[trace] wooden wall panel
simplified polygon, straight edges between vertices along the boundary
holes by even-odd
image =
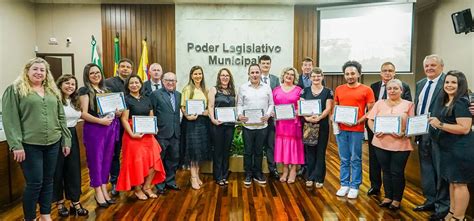
[[[294,9],[294,59],[293,63],[294,67],[300,70],[301,68],[302,60],[306,57],[310,57],[313,59],[315,67],[318,66],[317,61],[318,38],[317,40],[318,32],[317,16],[318,18],[316,7],[312,5],[297,5]],[[326,86],[333,89],[339,85],[344,83],[344,79],[342,75],[326,75],[325,78]]]
[[[174,5],[125,5],[105,4],[101,6],[102,20],[102,40],[103,50],[102,48],[104,70],[106,77],[113,76],[114,56],[114,38],[117,32],[120,36],[121,58],[131,58],[135,63],[134,71],[138,70],[139,61],[142,50],[141,40],[147,37],[148,56],[149,64],[156,62],[160,63],[163,67],[163,71],[175,71],[175,9]]]

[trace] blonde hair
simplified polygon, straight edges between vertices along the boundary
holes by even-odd
[[[30,60],[26,63],[22,72],[14,82],[13,84],[15,89],[21,97],[25,97],[34,92],[31,86],[28,74],[30,68],[35,64],[44,64],[46,71],[46,77],[44,81],[43,79],[42,85],[47,93],[53,94],[55,96],[61,101],[61,95],[59,90],[56,85],[53,77],[50,71],[50,67],[46,60],[37,57]]]
[[[281,83],[284,83],[284,78],[285,74],[289,71],[293,71],[294,73],[294,79],[293,84],[296,85],[298,84],[299,78],[299,74],[295,68],[291,67],[287,67],[283,69],[281,73],[280,79]]]

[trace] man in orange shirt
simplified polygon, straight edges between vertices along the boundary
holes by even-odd
[[[335,91],[334,101],[336,105],[358,107],[357,119],[355,124],[347,123],[337,123],[341,131],[336,136],[339,151],[340,161],[340,179],[341,187],[336,194],[338,196],[343,196],[347,195],[348,198],[355,199],[358,195],[358,190],[362,180],[362,144],[364,136],[364,123],[366,120],[366,108],[370,111],[375,101],[374,94],[371,88],[358,82],[361,75],[361,64],[356,61],[347,61],[342,68],[346,84],[338,86]]]

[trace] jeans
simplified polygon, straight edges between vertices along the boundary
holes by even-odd
[[[341,131],[336,137],[339,152],[340,162],[340,180],[341,186],[347,186],[353,189],[358,189],[362,181],[362,139],[365,137],[363,132]]]
[[[37,145],[23,144],[26,157],[24,161],[20,163],[26,183],[26,185],[23,196],[23,211],[25,219],[36,219],[36,204],[40,203],[40,214],[51,214],[51,206],[53,194],[53,181],[57,160],[58,150],[60,146],[59,140],[57,143],[50,145]]]

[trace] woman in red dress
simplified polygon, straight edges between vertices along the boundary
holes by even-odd
[[[151,189],[153,185],[163,182],[166,177],[162,161],[160,156],[161,148],[155,138],[152,134],[137,134],[133,132],[132,127],[133,127],[132,116],[153,116],[153,111],[150,99],[142,94],[141,90],[143,83],[139,76],[135,75],[131,75],[125,82],[125,101],[127,108],[121,115],[121,121],[125,131],[122,140],[122,155],[121,168],[116,189],[119,191],[127,191],[134,187],[134,193],[138,199],[143,200],[150,198],[157,198],[157,195]]]

